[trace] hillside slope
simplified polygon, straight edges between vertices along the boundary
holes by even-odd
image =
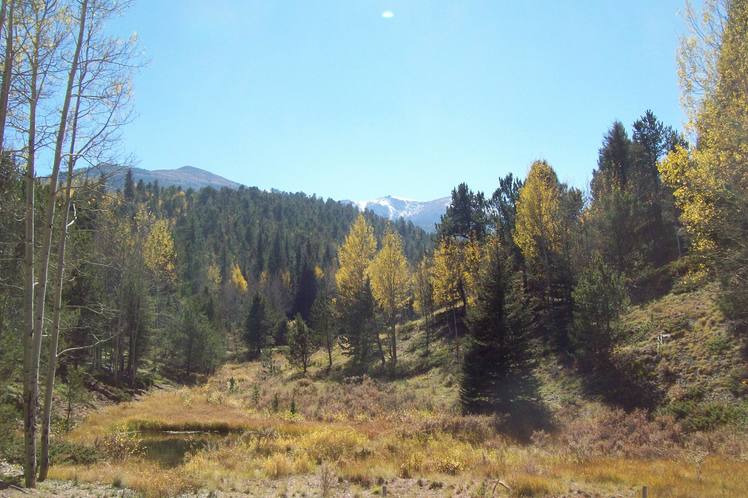
[[[106,186],[112,190],[120,190],[124,188],[125,179],[128,169],[132,171],[134,183],[141,181],[145,184],[157,184],[162,187],[180,187],[184,190],[190,189],[197,190],[205,187],[237,189],[242,185],[210,172],[193,166],[185,166],[175,169],[169,169],[151,170],[140,168],[128,168],[110,165],[99,165],[81,170],[77,170],[76,175],[83,176],[93,180],[102,176],[106,178]],[[64,179],[65,173],[60,175]]]
[[[731,330],[731,324],[724,316],[717,303],[718,291],[715,283],[689,292],[673,293],[643,305],[632,308],[622,319],[626,332],[623,343],[615,350],[615,362],[631,375],[654,405],[663,413],[673,414],[690,429],[708,429],[727,422],[748,424],[748,371],[743,340]]]

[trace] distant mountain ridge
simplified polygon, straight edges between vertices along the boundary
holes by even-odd
[[[158,182],[161,187],[179,186],[186,190],[190,188],[197,190],[205,187],[237,189],[242,185],[210,172],[193,166],[185,166],[175,169],[148,170],[141,168],[131,168],[108,165],[100,165],[76,172],[82,174],[91,179],[95,179],[103,175],[106,179],[106,183],[109,189],[116,190],[123,189],[128,168],[132,170],[133,179],[136,183],[142,180],[145,184]]]
[[[355,205],[360,211],[368,210],[378,215],[393,221],[401,218],[412,223],[428,232],[435,232],[435,226],[440,220],[451,200],[451,197],[444,197],[429,201],[417,201],[399,198],[388,195],[384,197],[365,201],[357,201],[345,200],[340,202]]]
[[[151,170],[110,165],[100,165],[76,171],[76,175],[82,175],[92,179],[97,179],[103,175],[106,179],[107,187],[112,190],[123,190],[128,168],[132,171],[133,179],[136,184],[140,181],[166,187],[178,186],[185,190],[190,189],[198,190],[207,186],[218,190],[222,188],[237,189],[243,185],[195,166],[185,166],[175,169],[165,169]],[[341,200],[343,204],[356,206],[361,211],[368,210],[377,215],[393,221],[401,218],[431,233],[435,232],[435,226],[440,220],[450,202],[450,196],[423,202],[389,196],[363,201]],[[63,173],[60,180],[64,179]],[[277,191],[271,188],[271,192]]]

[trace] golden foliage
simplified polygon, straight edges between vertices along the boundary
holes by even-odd
[[[719,3],[709,2],[701,21],[695,21],[694,35],[685,39],[681,51],[681,76],[685,101],[698,102],[697,111],[692,116],[692,124],[697,136],[697,147],[689,151],[682,147],[669,154],[659,165],[664,182],[673,188],[676,204],[682,210],[681,219],[693,237],[695,248],[704,251],[712,250],[726,241],[739,242],[746,235],[737,227],[745,215],[748,187],[748,0],[734,0],[728,4],[727,12],[721,12]]]
[[[154,222],[150,228],[143,245],[143,256],[145,265],[152,273],[168,283],[173,283],[176,278],[175,266],[176,256],[174,243],[168,221],[163,219],[159,219]]]
[[[419,315],[424,316],[433,311],[434,292],[432,282],[432,265],[428,258],[424,257],[419,263],[412,277],[413,281],[412,286],[414,290],[414,309]]]
[[[463,299],[468,305],[472,303],[475,297],[482,251],[481,242],[472,239],[467,241],[452,238],[442,239],[434,252],[431,273],[434,298],[437,304],[442,306],[451,305]]]
[[[359,215],[353,224],[344,242],[338,252],[339,267],[335,276],[338,294],[338,302],[343,305],[354,299],[365,285],[367,277],[367,270],[376,252],[376,241],[372,228],[366,221],[363,215]]]
[[[246,294],[248,290],[248,284],[238,264],[234,264],[231,269],[230,278],[232,284],[237,291],[242,294]]]
[[[215,291],[219,288],[222,281],[220,269],[215,263],[211,263],[207,268],[206,273],[207,280],[209,288]]]
[[[445,238],[438,245],[434,251],[432,273],[434,298],[439,305],[451,305],[458,301],[461,297],[462,265],[462,259],[463,255],[459,244],[456,240]]]
[[[392,230],[388,230],[383,239],[382,247],[368,267],[368,274],[371,281],[372,293],[378,304],[387,316],[392,317],[398,314],[407,304],[410,294],[410,280],[408,264],[404,253],[400,236]]]
[[[536,161],[532,165],[527,178],[520,192],[517,204],[517,214],[514,240],[526,258],[530,260],[547,258],[550,253],[560,250],[561,244],[560,188],[556,173],[546,161]]]
[[[325,276],[325,272],[324,271],[319,265],[315,265],[314,270],[315,278],[319,281],[323,280]]]

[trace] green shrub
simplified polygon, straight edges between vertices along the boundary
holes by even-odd
[[[745,415],[739,406],[726,404],[718,402],[700,402],[696,399],[685,399],[670,403],[665,409],[666,413],[673,415],[681,424],[684,429],[689,432],[698,431],[705,431],[712,430],[723,425],[739,422]]]
[[[60,464],[91,465],[103,459],[103,456],[96,447],[77,444],[64,441],[57,439],[53,439],[50,444],[50,460],[52,464]]]
[[[21,414],[18,409],[14,404],[0,404],[0,460],[5,460],[14,463],[21,463],[23,459],[23,444],[22,439],[18,430],[18,425],[21,419]]]

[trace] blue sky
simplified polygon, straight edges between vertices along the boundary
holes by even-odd
[[[198,166],[247,185],[317,194],[338,199],[366,199],[390,194],[424,201],[448,194],[455,184],[465,180],[473,188],[492,192],[499,178],[510,171],[523,176],[534,159],[545,158],[555,167],[561,179],[582,187],[589,181],[603,134],[615,118],[629,125],[649,107],[666,123],[682,126],[675,56],[682,25],[683,0],[560,0],[516,2],[501,0],[137,0],[113,28],[124,36],[136,31],[149,62],[135,80],[137,118],[123,130],[124,145],[145,169]]]

